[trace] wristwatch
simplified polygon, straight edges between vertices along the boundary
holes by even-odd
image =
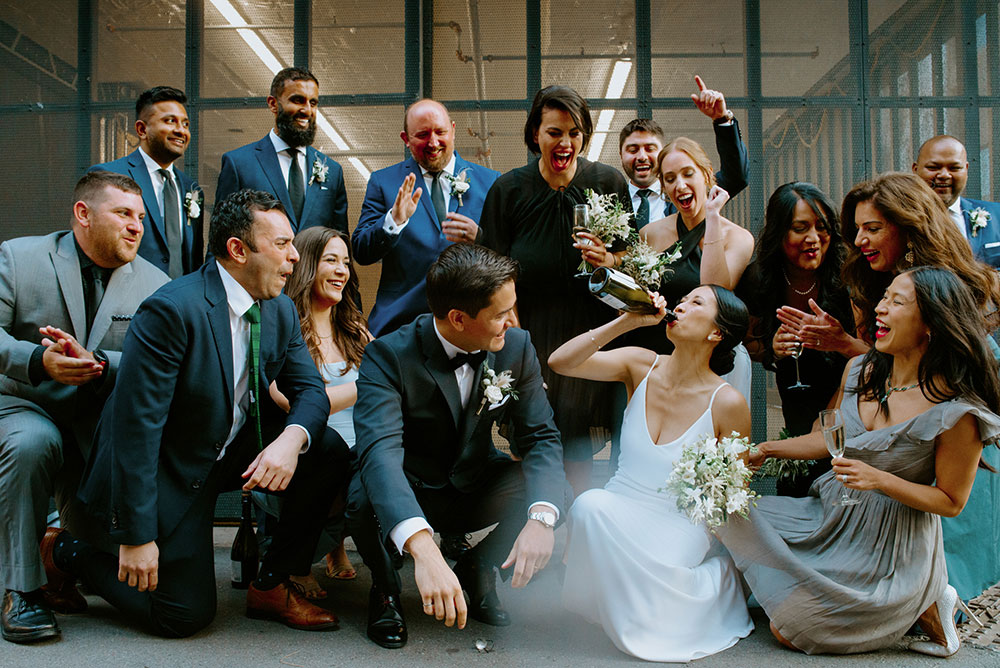
[[[528,515],[529,520],[536,520],[548,528],[553,529],[555,528],[556,520],[555,514],[551,512],[533,512]]]

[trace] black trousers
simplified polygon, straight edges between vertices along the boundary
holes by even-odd
[[[176,528],[167,536],[156,540],[159,551],[158,586],[155,591],[141,592],[118,580],[118,555],[102,551],[81,541],[70,558],[70,571],[130,619],[157,635],[167,637],[186,637],[206,627],[214,618],[217,609],[212,528],[216,498],[219,493],[240,488],[244,482],[240,476],[256,455],[256,447],[244,429],[228,448],[225,457],[215,465],[202,489]],[[314,441],[306,452],[300,455],[293,477],[287,488],[279,493],[284,499],[284,511],[275,526],[274,538],[262,561],[262,571],[283,575],[308,573],[314,550],[334,497],[346,486],[350,476],[352,455],[344,440],[333,430],[327,428],[321,442]]]
[[[461,534],[480,530],[499,522],[498,526],[477,544],[469,556],[478,557],[491,566],[499,566],[507,557],[517,536],[527,521],[527,504],[535,500],[526,499],[524,479],[519,461],[497,460],[492,463],[482,485],[473,491],[463,492],[450,485],[440,490],[411,486],[426,519],[436,532]],[[380,527],[359,475],[355,474],[351,482],[347,513],[348,529],[363,560],[371,572],[374,585],[386,593],[398,594],[402,588],[396,565],[400,562],[398,550],[387,536],[392,527]],[[501,577],[507,578],[512,570],[501,571]]]

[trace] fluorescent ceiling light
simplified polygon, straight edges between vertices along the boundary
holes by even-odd
[[[249,25],[242,17],[229,0],[209,0],[231,26],[238,28],[237,32],[254,54],[258,56],[273,76],[285,67],[277,56],[260,38],[254,30],[242,27]],[[321,111],[317,110],[316,121],[318,126],[329,138],[340,151],[348,151],[351,147],[337,131]],[[348,158],[350,163],[367,183],[371,173],[358,158]]]
[[[605,109],[600,112],[594,134],[591,140],[587,155],[588,160],[595,161],[599,160],[607,135],[610,130],[615,114],[615,110]],[[614,65],[605,95],[605,99],[621,99],[625,85],[632,69],[631,61],[619,60]]]

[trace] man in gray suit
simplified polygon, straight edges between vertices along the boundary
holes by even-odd
[[[0,245],[0,503],[6,519],[0,525],[0,576],[5,590],[2,608],[2,636],[11,642],[32,642],[60,634],[52,611],[79,612],[87,605],[72,583],[60,590],[45,590],[46,578],[38,546],[43,535],[50,497],[55,494],[63,521],[72,525],[76,516],[75,489],[104,402],[114,384],[122,342],[131,317],[142,301],[169,280],[167,275],[137,255],[143,232],[144,207],[141,188],[129,177],[105,171],[88,172],[75,186],[72,230],[10,240]]]

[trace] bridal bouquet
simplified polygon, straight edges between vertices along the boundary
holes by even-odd
[[[706,525],[710,529],[723,525],[735,514],[746,518],[752,502],[758,495],[746,486],[753,474],[740,456],[750,449],[749,439],[733,431],[730,436],[719,439],[707,435],[684,447],[667,480],[666,491],[676,495],[678,509],[686,513],[693,523]]]
[[[587,230],[583,230],[599,238],[606,245],[612,245],[616,239],[627,240],[633,232],[630,222],[632,217],[631,208],[625,209],[614,193],[608,194],[598,194],[588,188],[585,192],[587,199],[588,211]],[[587,271],[588,263],[583,261],[577,271]]]
[[[618,270],[632,277],[635,281],[648,290],[658,290],[662,279],[667,273],[673,272],[669,265],[676,261],[681,255],[681,245],[679,240],[669,251],[658,253],[637,236],[629,246],[619,265]]]

